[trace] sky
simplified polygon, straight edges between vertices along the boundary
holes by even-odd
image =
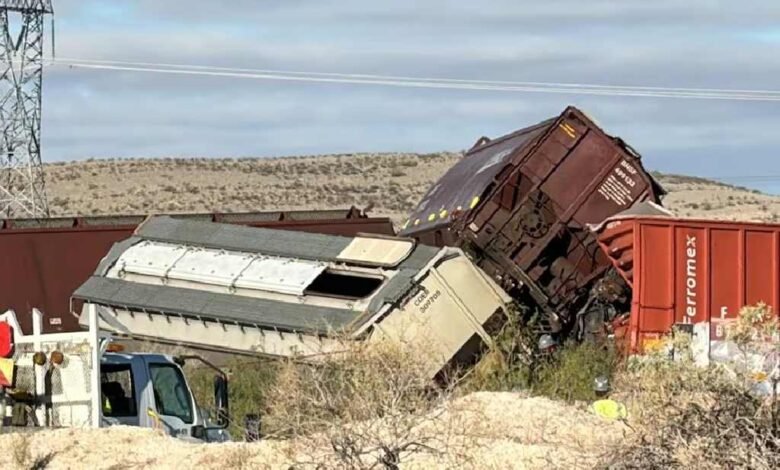
[[[191,0],[54,0],[57,58],[99,59],[299,71],[354,73],[481,80],[532,81],[618,85],[733,89],[780,90],[780,4],[777,0],[725,1],[704,0],[604,1],[561,0],[541,2],[511,0],[451,1],[444,0],[342,1],[308,0],[233,0],[226,2]],[[780,193],[780,102],[725,101],[462,90],[413,89],[363,85],[289,82],[72,68],[59,64],[45,69],[43,94],[43,160],[55,161],[110,157],[255,157],[365,152],[429,152],[467,149],[481,136],[498,136],[558,114],[571,103],[594,117],[611,134],[621,136],[642,154],[647,168],[660,171],[729,178],[732,182]]]

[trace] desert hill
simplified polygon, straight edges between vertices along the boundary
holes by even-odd
[[[220,212],[333,208],[355,206],[362,208],[374,204],[372,214],[389,216],[399,224],[434,181],[461,157],[461,153],[444,152],[428,154],[401,153],[351,154],[271,158],[238,158],[98,159],[46,164],[46,180],[52,216],[168,212],[215,211]],[[780,197],[695,177],[663,174],[655,175],[669,192],[664,204],[678,215],[736,220],[777,221],[780,217]]]

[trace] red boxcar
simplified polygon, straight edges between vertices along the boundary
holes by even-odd
[[[633,351],[641,350],[643,344],[654,341],[671,331],[674,324],[709,324],[711,344],[724,339],[724,324],[737,316],[741,307],[763,302],[773,307],[775,313],[780,302],[780,224],[749,223],[642,216],[611,219],[598,229],[600,243],[618,271],[633,288],[629,330],[630,345]]]
[[[31,333],[30,317],[27,313],[34,307],[44,312],[44,332],[78,331],[79,327],[76,318],[70,315],[70,298],[74,290],[85,282],[114,243],[129,237],[146,216],[107,216],[105,217],[57,218],[39,220],[13,219],[0,221],[0,313],[13,308],[18,314],[22,328],[27,333]],[[388,235],[396,234],[389,218],[368,218],[354,208],[346,210],[266,212],[221,214],[179,214],[175,217],[231,223],[253,226],[339,235],[353,236],[361,232]]]
[[[569,106],[559,116],[493,140],[483,138],[431,188],[413,212],[400,234],[429,244],[461,246],[472,254],[478,265],[519,301],[526,302],[528,294],[545,312],[554,332],[572,326],[576,314],[588,300],[592,286],[610,266],[588,227],[644,201],[659,202],[664,191],[644,168],[639,155],[621,139],[608,135],[583,112]]]

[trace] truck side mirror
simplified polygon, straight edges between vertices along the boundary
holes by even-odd
[[[222,375],[215,375],[213,385],[214,383],[214,393],[216,413],[215,423],[222,428],[227,428],[229,421],[229,391],[227,378]]]

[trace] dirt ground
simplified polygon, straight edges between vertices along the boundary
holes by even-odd
[[[194,158],[190,159],[106,159],[50,164],[46,165],[46,180],[52,214],[57,216],[155,213],[166,212],[221,212],[344,208],[354,205],[362,209],[373,204],[372,215],[390,216],[398,225],[437,178],[462,156],[458,153],[410,154],[385,153],[381,154],[352,154],[262,159],[255,158],[225,159]],[[780,198],[697,178],[674,175],[657,175],[669,193],[664,204],[680,216],[767,221],[780,221]]]
[[[409,469],[450,468],[454,465],[463,468],[516,469],[592,468],[604,453],[620,443],[627,430],[622,424],[603,421],[582,409],[541,398],[526,398],[514,393],[479,392],[455,400],[446,422],[448,426],[457,421],[464,430],[462,448],[444,457],[428,454],[415,454],[401,467]],[[289,468],[292,463],[311,462],[311,449],[300,449],[296,442],[266,441],[255,443],[193,444],[164,436],[153,430],[123,427],[94,430],[61,429],[28,434],[0,434],[0,468],[16,469],[30,468],[38,458],[49,456],[48,469],[116,469],[149,468],[163,469],[204,468],[246,469],[251,468]],[[310,464],[295,468],[313,468]],[[454,453],[458,454],[457,461],[453,461]]]

